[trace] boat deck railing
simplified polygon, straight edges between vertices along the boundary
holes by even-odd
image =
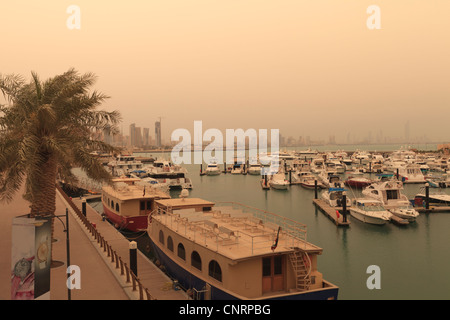
[[[244,256],[266,253],[274,250],[273,246],[278,247],[292,248],[315,249],[316,247],[307,242],[307,229],[305,225],[284,217],[263,210],[232,202],[218,203],[211,211],[198,212],[193,209],[174,210],[170,207],[164,208],[160,207],[149,216],[149,223],[154,218],[171,229],[199,244],[218,251],[227,251],[223,248],[233,246],[237,249],[233,254]],[[229,250],[225,253],[230,255]]]

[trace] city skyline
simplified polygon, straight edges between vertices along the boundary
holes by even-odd
[[[99,78],[94,88],[112,97],[101,107],[110,110],[120,110],[123,120],[122,126],[124,135],[132,123],[141,128],[150,128],[150,136],[154,136],[154,123],[162,116],[161,137],[168,142],[171,132],[179,128],[192,129],[194,121],[202,120],[205,128],[230,129],[280,129],[282,136],[327,141],[333,136],[335,143],[360,140],[376,141],[381,129],[385,140],[410,140],[447,142],[450,138],[448,125],[450,98],[447,87],[450,70],[450,40],[446,33],[450,26],[446,13],[450,10],[450,3],[442,0],[430,1],[368,1],[364,0],[340,1],[286,1],[281,5],[270,1],[216,2],[193,0],[188,3],[178,0],[167,2],[138,2],[133,5],[122,3],[99,4],[83,0],[76,3],[80,10],[80,28],[67,28],[72,14],[65,10],[73,3],[44,1],[37,4],[29,0],[21,3],[11,2],[3,4],[0,26],[5,30],[1,74],[18,73],[30,79],[30,71],[35,71],[43,78],[51,77],[73,67],[82,72],[94,72]],[[379,6],[381,25],[380,29],[371,29],[366,26],[372,15],[367,9],[372,5]],[[32,55],[28,54],[30,47],[34,48]]]

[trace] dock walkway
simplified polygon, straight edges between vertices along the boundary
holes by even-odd
[[[338,207],[334,208],[328,205],[324,200],[320,199],[313,199],[313,203],[324,213],[338,226],[349,226],[350,224],[349,218],[350,214],[347,208],[347,221],[344,221],[344,215],[340,212],[342,212],[342,207]],[[336,212],[337,210],[339,214]]]
[[[79,266],[81,273],[81,289],[71,289],[71,300],[135,300],[140,299],[139,290],[133,290],[133,281],[127,282],[126,275],[120,275],[121,268],[115,268],[116,264],[111,261],[104,249],[87,230],[85,226],[73,212],[70,205],[65,202],[62,196],[56,195],[56,215],[65,215],[66,208],[69,208],[70,264]],[[0,252],[4,258],[0,260],[0,300],[7,300],[11,299],[10,292],[11,256],[12,238],[11,229],[13,218],[29,213],[29,203],[22,198],[24,187],[22,187],[10,204],[0,204]],[[146,257],[138,251],[138,279],[148,291],[153,299],[164,300],[174,300],[189,299],[182,290],[173,290],[169,284],[171,280]],[[52,245],[52,259],[57,265],[51,269],[50,290],[50,300],[68,300],[66,264],[66,234],[62,223],[55,218],[54,229],[54,236],[56,240]],[[87,218],[92,220],[101,235],[121,258],[128,263],[129,258],[129,241],[118,232],[106,221],[95,220],[98,215],[93,209],[87,206]],[[61,220],[65,222],[64,216]]]

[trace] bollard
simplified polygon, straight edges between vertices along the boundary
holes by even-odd
[[[316,179],[314,183],[315,187],[315,199],[318,199],[317,189],[318,185],[317,187],[317,181]]]
[[[130,269],[135,275],[137,278],[137,244],[135,241],[131,241],[129,244],[130,258]]]
[[[343,192],[343,222],[347,222],[347,210],[346,199],[347,201],[346,196],[346,192]]]

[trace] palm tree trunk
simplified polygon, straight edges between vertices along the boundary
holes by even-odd
[[[50,155],[47,161],[42,167],[43,173],[41,181],[36,182],[39,186],[39,190],[37,194],[33,195],[31,207],[31,216],[33,217],[37,215],[54,215],[56,208],[56,168],[57,162],[55,156]]]
[[[33,198],[31,206],[31,217],[37,216],[42,215],[40,216],[54,215],[56,210],[56,180],[57,170],[56,172],[57,164],[56,158],[54,155],[50,155],[48,159],[42,168],[43,172],[42,179],[38,182],[40,190],[39,190],[38,194],[33,195]],[[54,241],[54,216],[51,219],[51,237],[53,243]],[[51,247],[51,260],[53,264],[53,244]]]

